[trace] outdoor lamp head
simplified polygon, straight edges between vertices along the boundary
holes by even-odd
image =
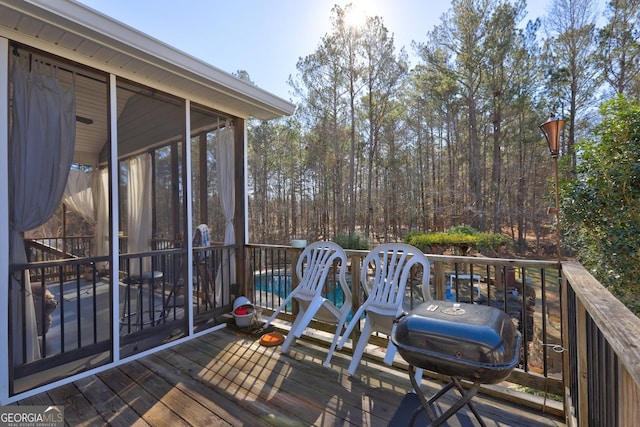
[[[559,141],[560,133],[565,123],[565,120],[557,117],[553,114],[552,114],[547,121],[539,126],[543,132],[546,139],[548,143],[549,151],[553,157],[557,157],[559,153]]]

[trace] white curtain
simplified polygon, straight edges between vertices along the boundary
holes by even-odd
[[[101,169],[96,167],[92,171],[76,170],[71,170],[64,193],[63,202],[72,210],[80,215],[88,222],[95,225],[94,240],[91,256],[104,256],[109,254],[109,222],[108,171],[105,167]],[[98,263],[98,269],[107,269],[108,263]]]
[[[150,243],[152,236],[152,199],[151,195],[152,181],[152,175],[151,154],[145,153],[129,160],[128,175],[128,213],[127,244],[129,253],[146,252],[150,250]],[[137,260],[133,259],[130,265],[132,274],[139,274],[141,268]],[[151,267],[150,259],[146,258],[143,263],[142,272],[150,271]]]
[[[92,171],[76,170],[71,170],[68,179],[64,192],[63,201],[69,208],[80,215],[88,222],[94,225],[94,241],[92,247],[92,256],[104,256],[109,254],[109,222],[108,171],[105,167],[101,169],[96,167]],[[107,269],[109,263],[101,262],[97,264],[97,268],[103,270]]]
[[[109,201],[108,184],[109,174],[107,168],[103,168],[94,170],[94,176],[92,189],[94,210],[95,210],[95,230],[94,253],[91,255],[100,256],[108,255],[110,246],[109,237]],[[106,269],[108,264],[102,263],[97,267],[101,269]]]
[[[94,172],[90,172],[81,170],[71,170],[68,178],[63,197],[63,202],[72,210],[80,215],[88,222],[92,224],[96,224],[96,217],[94,207],[93,182]]]
[[[233,219],[235,207],[234,156],[234,128],[227,123],[220,133],[216,148],[216,167],[218,181],[220,189],[219,195],[225,218],[224,245],[235,245],[235,233]],[[227,304],[229,303],[229,292],[225,292],[223,301],[223,289],[229,289],[229,285],[235,283],[235,254],[232,252],[224,251],[222,258],[222,265],[218,270],[215,285],[215,295],[216,301]]]
[[[9,152],[10,224],[10,261],[12,265],[26,264],[27,260],[22,233],[42,225],[51,217],[61,201],[73,157],[75,138],[75,96],[73,84],[69,90],[65,90],[56,77],[57,69],[31,60],[28,56],[14,57],[10,75],[13,90]],[[15,362],[19,364],[24,360],[28,362],[39,358],[40,354],[31,286],[27,270],[25,281],[25,300],[23,305],[20,286],[16,278],[12,278],[12,330]],[[26,321],[24,331],[22,321],[23,315]]]

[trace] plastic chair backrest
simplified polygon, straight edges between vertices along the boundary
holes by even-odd
[[[296,274],[300,282],[297,287],[298,291],[313,294],[321,292],[328,275],[331,271],[336,260],[339,260],[338,281],[342,287],[346,273],[347,257],[342,247],[330,241],[319,241],[311,244],[305,248],[299,257],[296,267]]]
[[[423,298],[430,299],[429,279],[430,267],[427,257],[419,249],[404,243],[387,243],[374,248],[365,258],[362,265],[360,281],[362,286],[370,289],[368,297],[365,303],[374,305],[378,307],[386,307],[394,309],[401,307],[404,298],[406,285],[409,281],[412,268],[416,265],[421,265],[424,270],[421,281]],[[370,285],[371,271],[373,275],[373,281]]]

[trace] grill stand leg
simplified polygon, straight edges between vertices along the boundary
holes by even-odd
[[[482,427],[486,427],[486,425],[475,408],[471,401],[479,389],[481,384],[475,382],[469,390],[465,390],[460,383],[459,379],[451,376],[451,381],[442,388],[432,397],[428,401],[425,397],[415,378],[415,367],[409,364],[409,372],[412,385],[421,403],[423,408],[418,408],[413,414],[409,425],[412,426],[420,412],[424,409],[432,423],[428,425],[434,427],[442,425],[448,419],[465,405],[467,405],[474,415]],[[459,400],[445,412],[441,416],[436,418],[431,408],[431,404],[441,397],[455,386],[461,396]]]
[[[410,379],[414,390],[421,403],[422,408],[416,409],[412,415],[409,425],[410,427],[413,426],[417,417],[424,408],[427,415],[430,420],[434,420],[435,416],[431,409],[430,405],[430,401],[427,401],[415,377],[415,368],[413,365],[409,365],[408,367]],[[434,398],[442,393],[442,389]],[[450,384],[444,387],[446,388],[450,388]]]

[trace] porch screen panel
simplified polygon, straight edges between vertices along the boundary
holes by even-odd
[[[185,101],[155,89],[118,79],[117,88],[118,114],[119,198],[119,209],[121,241],[120,265],[121,273],[120,336],[121,358],[141,352],[184,335],[187,330],[185,296],[187,285],[186,248],[184,244],[185,228],[184,149]],[[153,335],[153,339],[137,339]]]
[[[122,190],[120,194],[120,222],[123,236],[127,241],[126,253],[135,253],[181,246],[180,241],[184,235],[183,224],[184,201],[182,173],[183,169],[182,142],[182,134],[184,127],[184,112],[182,101],[153,89],[123,82],[118,82],[118,151],[121,161],[120,169]],[[140,164],[143,154],[148,160],[149,176],[136,173],[132,174],[132,159],[137,159],[134,168],[145,167]],[[132,218],[133,213],[139,205],[141,197],[147,200],[148,215],[136,215]],[[130,181],[135,176],[144,177],[144,186],[140,187],[141,183]],[[137,242],[135,247],[128,248],[128,244],[131,239]],[[144,223],[147,219],[150,224],[150,234]],[[134,185],[140,191],[131,191]]]
[[[191,106],[191,159],[192,197],[194,233],[194,248],[205,246],[202,242],[202,230],[207,230],[207,241],[214,248],[205,252],[200,251],[193,257],[204,260],[207,270],[207,277],[199,282],[206,283],[206,296],[213,309],[229,303],[230,285],[234,283],[234,256],[233,249],[223,249],[219,247],[234,244],[233,217],[235,207],[234,198],[235,193],[233,145],[233,126],[231,118],[223,116],[203,107]],[[195,275],[201,273],[197,268]]]
[[[220,199],[220,189],[218,173],[219,163],[217,157],[217,146],[220,139],[220,130],[229,119],[203,107],[192,106],[191,111],[191,171],[193,216],[192,221],[195,228],[200,224],[207,224],[212,242],[219,244],[224,242],[224,232],[225,228],[224,213]]]

